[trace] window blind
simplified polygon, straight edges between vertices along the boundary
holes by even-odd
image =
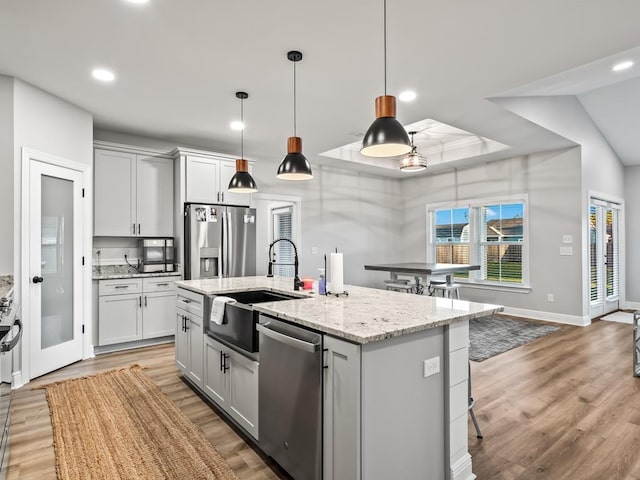
[[[274,247],[277,263],[290,264],[292,265],[274,265],[274,274],[280,276],[293,277],[295,269],[293,265],[294,261],[294,249],[290,242],[278,242]],[[292,240],[292,221],[293,211],[292,207],[286,207],[272,210],[273,222],[273,232],[274,240],[281,238]]]

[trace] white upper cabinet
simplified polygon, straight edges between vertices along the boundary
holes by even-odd
[[[95,197],[94,206],[94,236],[133,236],[136,222],[136,154],[115,151],[95,150],[95,157],[94,172],[95,178],[94,193]]]
[[[94,167],[95,178],[94,193],[94,236],[139,236],[152,237],[173,236],[174,212],[174,161],[170,158],[112,150],[96,149]]]
[[[195,203],[249,205],[251,201],[251,195],[228,192],[228,185],[235,172],[235,161],[220,158],[191,155],[186,155],[186,193],[185,198],[186,202]],[[252,173],[252,164],[250,163],[248,172]]]
[[[174,179],[172,159],[157,157],[143,157],[138,154],[137,163],[137,221],[139,225],[138,235],[155,237],[164,236],[169,237],[173,236],[173,213],[174,200],[173,191]]]
[[[186,161],[186,181],[187,185],[186,196],[186,201],[194,203],[220,203],[220,194],[219,185],[220,179],[219,168],[220,170],[219,161],[208,158],[193,156],[187,156]]]

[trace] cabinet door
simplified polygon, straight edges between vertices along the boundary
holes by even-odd
[[[185,317],[188,313],[177,308],[175,311],[176,318],[175,339],[175,347],[176,365],[181,372],[181,373],[186,375],[189,369],[189,338],[188,333],[185,329]]]
[[[94,173],[94,236],[134,236],[138,231],[133,229],[136,222],[136,155],[128,153],[102,150],[95,150]]]
[[[204,346],[203,323],[203,318],[192,314],[188,314],[186,323],[189,340],[189,344],[188,348],[189,352],[189,368],[187,374],[196,385],[202,388],[204,372]]]
[[[167,292],[143,293],[143,300],[142,337],[144,339],[172,335],[175,333],[173,312],[176,299],[175,292]]]
[[[172,159],[157,157],[146,157],[138,155],[137,162],[137,233],[142,236],[159,237],[163,236],[170,237],[174,236],[173,225],[174,214],[173,207],[174,167]]]
[[[258,413],[259,409],[258,402],[258,384],[259,366],[258,362],[252,360],[236,352],[229,351],[230,358],[228,359],[230,369],[227,373],[229,377],[228,412],[234,419],[256,439],[258,439]]]
[[[326,353],[324,376],[324,429],[323,444],[324,480],[361,479],[360,453],[360,347],[356,345],[325,335],[324,340],[324,346]]]
[[[224,349],[223,345],[209,337],[205,335],[204,350],[204,362],[205,366],[204,385],[204,390],[207,396],[223,408],[227,408],[228,375],[225,374],[224,368]]]
[[[137,294],[126,294],[124,295],[112,295],[99,297],[99,304],[98,341],[100,346],[118,343],[138,340],[142,338],[141,306],[142,300],[142,296]]]
[[[200,203],[220,203],[219,174],[219,161],[207,158],[191,156],[186,156],[186,201]]]
[[[228,190],[229,183],[236,171],[235,161],[230,161],[222,160],[220,163],[220,178],[221,202],[226,204],[239,205],[243,205],[250,206],[252,195],[247,193],[234,193]],[[252,164],[249,164],[249,173],[252,174],[253,170]]]

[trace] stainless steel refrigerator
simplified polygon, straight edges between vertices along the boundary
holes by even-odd
[[[256,212],[254,208],[235,206],[196,204],[185,204],[185,255],[184,259],[185,267],[185,279],[198,279],[224,277],[252,276],[256,274]]]

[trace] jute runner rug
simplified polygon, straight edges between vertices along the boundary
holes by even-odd
[[[182,479],[238,479],[230,467],[203,435],[160,390],[138,365],[127,368],[106,372],[98,375],[59,382],[44,386],[52,419],[57,475],[59,480],[116,479]]]

